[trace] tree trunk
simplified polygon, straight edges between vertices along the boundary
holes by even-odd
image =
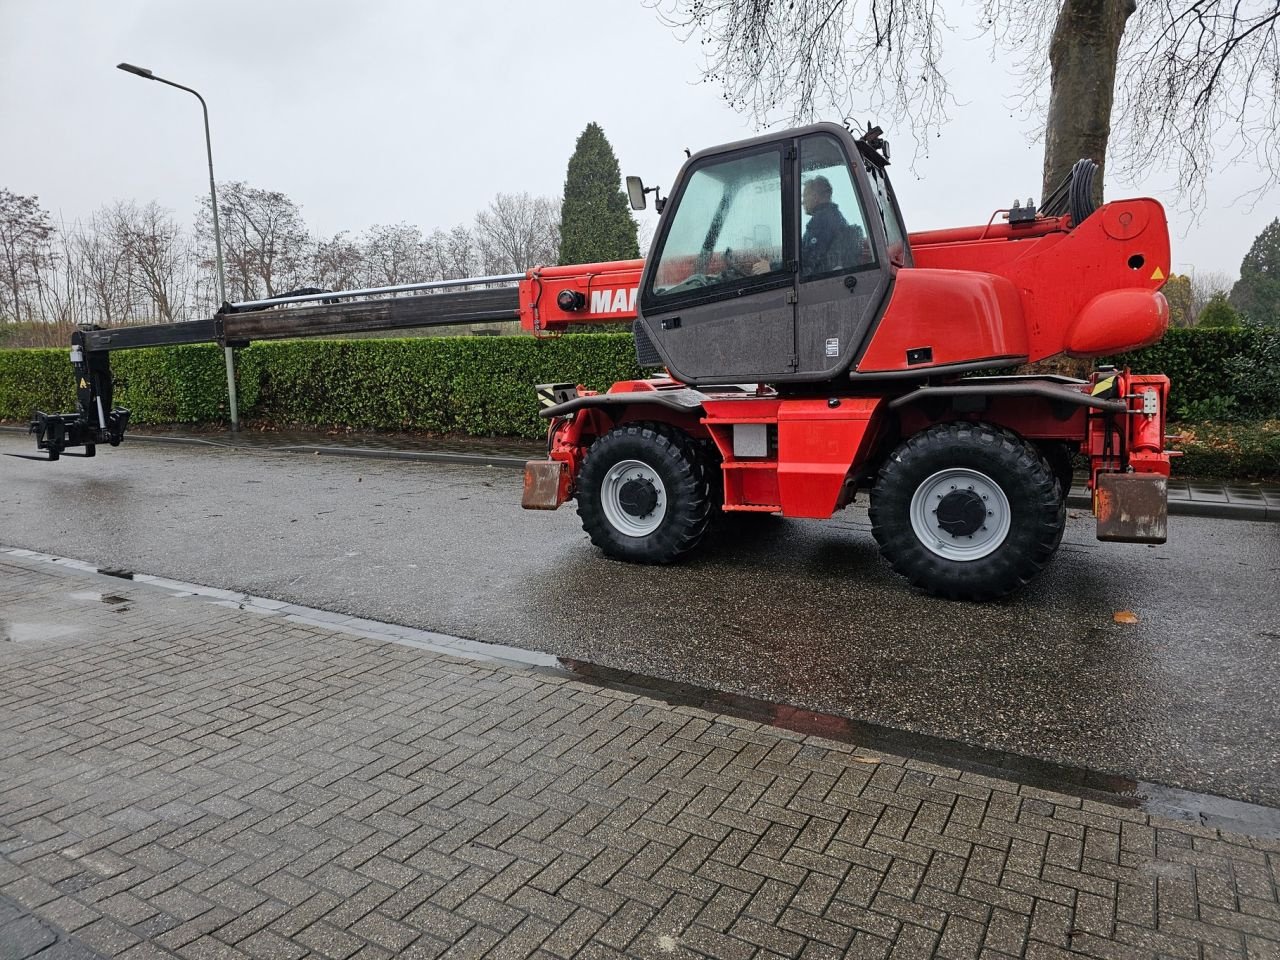
[[[1076,161],[1084,157],[1096,161],[1100,167],[1094,183],[1094,202],[1101,203],[1103,172],[1110,127],[1119,45],[1128,18],[1136,9],[1135,0],[1063,0],[1050,46],[1051,88],[1046,132],[1042,196],[1046,196],[1065,178]]]
[[[1081,158],[1089,158],[1100,164],[1093,186],[1093,202],[1100,205],[1120,40],[1127,20],[1136,9],[1135,0],[1063,0],[1050,46],[1051,88],[1045,139],[1042,198],[1047,197]],[[1019,373],[1052,373],[1084,378],[1093,367],[1093,361],[1060,356],[1019,368]]]

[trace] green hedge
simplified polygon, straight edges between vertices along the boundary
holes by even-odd
[[[584,334],[544,340],[525,337],[473,337],[262,342],[237,351],[237,378],[241,417],[280,425],[345,426],[539,438],[546,433],[532,385],[544,382],[573,382],[602,390],[615,381],[641,376],[630,334]],[[135,423],[197,423],[226,419],[226,394],[223,352],[215,344],[118,352],[112,356],[113,373],[125,384],[117,390],[116,402],[131,409]],[[24,421],[34,409],[63,412],[76,407],[67,350],[0,350],[0,419]]]
[[[1174,476],[1227,480],[1274,480],[1280,477],[1280,420],[1254,424],[1228,423],[1183,424],[1177,428],[1183,439],[1173,447],[1184,454],[1173,461]]]
[[[256,343],[236,353],[242,417],[276,424],[422,430],[447,433],[540,437],[544,430],[531,385],[562,380],[601,389],[618,380],[640,376],[630,334],[578,334],[543,341],[527,337],[466,337],[350,340],[307,340]],[[1172,405],[1177,416],[1186,420],[1257,419],[1280,416],[1280,331],[1249,329],[1171,330],[1157,346],[1110,359],[1140,372],[1164,372],[1173,380]],[[127,384],[118,391],[118,402],[131,408],[135,423],[212,423],[226,418],[224,354],[215,344],[119,352],[112,356],[113,371]],[[34,410],[71,411],[75,401],[66,349],[48,350],[0,350],[0,419],[22,421]]]
[[[0,353],[0,420],[26,420],[31,412],[38,409],[48,412],[69,412],[75,409],[75,393],[69,358],[69,349],[2,349]]]
[[[1228,329],[1171,329],[1160,342],[1150,347],[1109,359],[1118,366],[1130,366],[1135,373],[1165,373],[1171,380],[1170,404],[1176,418],[1192,421],[1229,418],[1258,419],[1280,416],[1280,363],[1280,336],[1280,330],[1257,327]]]

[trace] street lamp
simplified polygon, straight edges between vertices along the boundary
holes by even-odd
[[[209,181],[214,233],[219,300],[220,304],[227,302],[220,230],[212,156],[207,105],[203,97],[194,89],[155,75],[150,69],[127,63],[119,63],[116,68],[148,80],[153,80],[193,94],[200,102],[203,113],[209,173]],[[232,431],[238,431],[239,425],[233,351],[230,346],[224,346],[231,425]]]

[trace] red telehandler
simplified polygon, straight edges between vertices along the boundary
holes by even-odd
[[[1169,270],[1170,252],[1164,209],[1152,199],[1121,200],[1093,209],[1090,196],[1095,165],[1084,160],[1040,210],[1018,204],[981,226],[907,234],[887,174],[888,150],[877,127],[858,137],[838,125],[819,124],[705,150],[687,160],[665,202],[647,261],[532,270],[521,292],[522,321],[535,334],[555,333],[573,323],[632,318],[640,364],[665,367],[665,376],[616,384],[601,394],[564,383],[538,387],[549,422],[547,459],[526,465],[524,507],[551,510],[573,497],[590,540],[610,556],[641,563],[669,563],[697,547],[717,514],[758,513],[826,519],[868,487],[872,532],[893,569],[934,595],[975,601],[1003,596],[1033,578],[1060,545],[1075,454],[1088,457],[1099,539],[1146,543],[1165,542],[1169,454],[1164,448],[1168,378],[1103,368],[1084,380],[1048,375],[974,375],[1055,357],[1099,358],[1154,343],[1167,329],[1168,307],[1159,290]],[[632,206],[643,209],[647,188],[628,177]]]
[[[872,531],[893,568],[932,594],[971,601],[1003,596],[1031,579],[1057,550],[1075,455],[1087,457],[1100,540],[1164,543],[1170,454],[1164,448],[1168,378],[1103,368],[1084,380],[1061,376],[977,375],[1061,355],[1095,359],[1154,343],[1168,327],[1168,306],[1159,291],[1170,267],[1169,239],[1163,208],[1151,198],[1114,201],[1094,210],[1090,197],[1095,165],[1084,160],[1040,207],[1016,204],[980,226],[907,234],[887,174],[888,148],[876,127],[857,137],[843,126],[818,124],[705,150],[689,158],[665,201],[648,260],[532,269],[523,274],[338,292],[316,291],[224,306],[210,319],[142,327],[80,329],[71,338],[78,411],[34,416],[31,429],[49,461],[78,445],[91,457],[100,443],[122,443],[131,412],[113,405],[112,350],[208,341],[234,346],[255,340],[517,319],[536,336],[556,335],[575,323],[632,322],[639,363],[665,373],[595,392],[568,383],[538,386],[549,428],[547,457],[526,466],[523,506],[550,510],[573,498],[590,539],[611,557],[643,563],[668,563],[696,548],[718,514],[827,518],[868,488]],[[628,177],[633,208],[656,190]]]

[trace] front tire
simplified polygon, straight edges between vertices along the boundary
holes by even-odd
[[[883,556],[915,586],[947,599],[987,600],[1005,596],[1034,578],[1056,550],[1065,524],[1065,506],[1054,472],[1035,446],[1007,430],[985,423],[958,422],[936,425],[900,443],[883,466],[871,494],[869,517]]]
[[[578,514],[593,543],[611,557],[638,563],[659,564],[671,562],[696,547],[706,532],[711,513],[710,483],[705,463],[695,442],[681,431],[667,425],[642,423],[619,426],[594,442],[577,479]]]

